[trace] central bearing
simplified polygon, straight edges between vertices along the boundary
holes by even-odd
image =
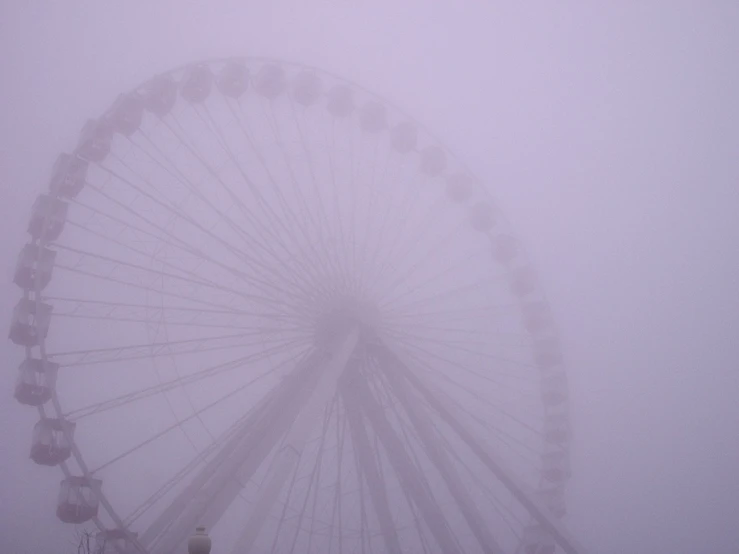
[[[376,334],[379,322],[379,313],[376,307],[370,303],[352,296],[342,296],[334,299],[325,305],[324,309],[320,311],[316,319],[314,339],[317,347],[330,347],[343,338],[350,329],[358,328],[360,332],[360,341],[365,342]]]

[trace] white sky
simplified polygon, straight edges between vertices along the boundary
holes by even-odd
[[[569,526],[594,553],[727,553],[739,551],[739,406],[739,340],[739,227],[735,218],[739,201],[739,72],[739,2],[570,2],[524,7],[495,2],[410,1],[406,2],[207,2],[203,1],[55,2],[0,2],[0,197],[2,203],[0,258],[8,285],[0,300],[0,313],[8,314],[19,293],[9,280],[33,198],[43,189],[56,153],[71,147],[84,121],[101,113],[118,94],[155,73],[191,60],[230,55],[267,55],[307,62],[340,73],[397,102],[443,137],[489,184],[536,260],[561,327],[570,367],[575,434]],[[15,404],[10,393],[21,352],[8,342],[3,351],[7,375],[0,381],[2,429],[0,537],[5,551],[20,554],[62,551],[54,544],[61,528],[53,515],[59,471],[34,467],[27,454],[35,413]]]

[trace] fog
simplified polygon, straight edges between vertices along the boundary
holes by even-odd
[[[9,319],[20,292],[11,282],[17,254],[27,240],[26,227],[32,201],[45,189],[57,153],[74,149],[82,124],[106,110],[117,96],[156,74],[188,62],[230,56],[263,56],[300,62],[339,74],[394,102],[439,137],[488,187],[536,266],[561,335],[570,385],[572,476],[568,484],[566,526],[591,553],[730,553],[739,551],[739,403],[739,343],[735,338],[739,325],[739,225],[735,222],[739,196],[739,70],[739,5],[731,1],[591,3],[515,6],[494,2],[406,1],[359,4],[344,2],[49,2],[33,1],[0,3],[0,185],[2,189],[0,258],[7,284],[1,297],[0,310]],[[27,455],[37,413],[12,399],[16,371],[24,350],[8,341],[2,348],[6,370],[0,382],[2,428],[0,541],[5,552],[16,554],[72,552],[73,530],[57,521],[54,512],[61,471],[34,465]]]

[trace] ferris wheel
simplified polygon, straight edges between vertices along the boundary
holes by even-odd
[[[554,323],[536,274],[504,216],[479,180],[430,132],[394,105],[356,84],[315,68],[276,60],[241,58],[191,64],[157,76],[118,98],[102,116],[85,124],[75,150],[57,157],[48,188],[35,202],[13,280],[23,292],[12,314],[10,340],[26,348],[14,393],[19,402],[39,409],[30,452],[34,463],[62,468],[56,515],[67,524],[95,524],[104,552],[160,554],[178,553],[196,525],[212,527],[220,552],[453,553],[582,553],[558,522],[565,513],[564,490],[569,474],[567,380]]]

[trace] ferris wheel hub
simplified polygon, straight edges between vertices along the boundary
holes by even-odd
[[[348,295],[340,295],[326,303],[324,307],[320,310],[316,318],[314,328],[314,339],[317,346],[322,347],[328,347],[339,341],[345,336],[348,329],[357,328],[360,333],[360,343],[366,343],[375,336],[380,324],[380,313],[376,306],[368,300]]]

